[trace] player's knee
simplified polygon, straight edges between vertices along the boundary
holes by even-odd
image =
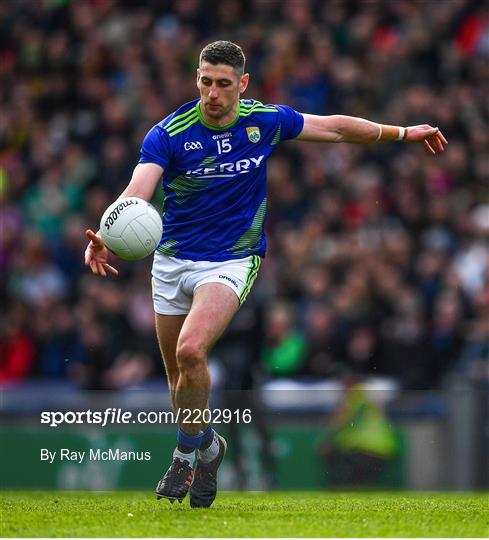
[[[180,342],[177,347],[177,363],[180,371],[189,374],[194,373],[205,367],[206,363],[206,357],[204,349],[203,349],[196,340],[187,339]]]

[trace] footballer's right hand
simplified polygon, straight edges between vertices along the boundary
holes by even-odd
[[[86,235],[90,241],[85,251],[85,265],[90,267],[93,274],[101,275],[101,276],[106,277],[108,272],[118,276],[118,270],[108,264],[109,251],[103,242],[100,236],[93,232],[92,230],[88,229]]]

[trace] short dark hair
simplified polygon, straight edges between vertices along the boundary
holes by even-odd
[[[245,56],[240,46],[232,42],[228,41],[219,40],[205,46],[200,55],[199,61],[199,65],[204,61],[213,65],[222,64],[229,65],[240,75],[244,74]]]

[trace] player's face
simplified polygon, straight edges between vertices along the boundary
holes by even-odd
[[[212,123],[220,125],[224,125],[232,121],[236,117],[239,98],[240,94],[244,92],[247,86],[249,78],[249,73],[239,77],[231,66],[222,64],[214,65],[207,62],[203,62],[197,72],[197,86],[199,90],[201,99],[201,109],[203,116]]]

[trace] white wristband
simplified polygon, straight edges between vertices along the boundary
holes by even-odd
[[[399,127],[399,132],[398,136],[396,140],[401,141],[399,140],[403,140],[405,136],[406,130],[404,127]]]
[[[381,139],[382,135],[382,125],[380,124],[378,124],[379,129],[379,133],[375,141],[376,142],[377,142]]]

